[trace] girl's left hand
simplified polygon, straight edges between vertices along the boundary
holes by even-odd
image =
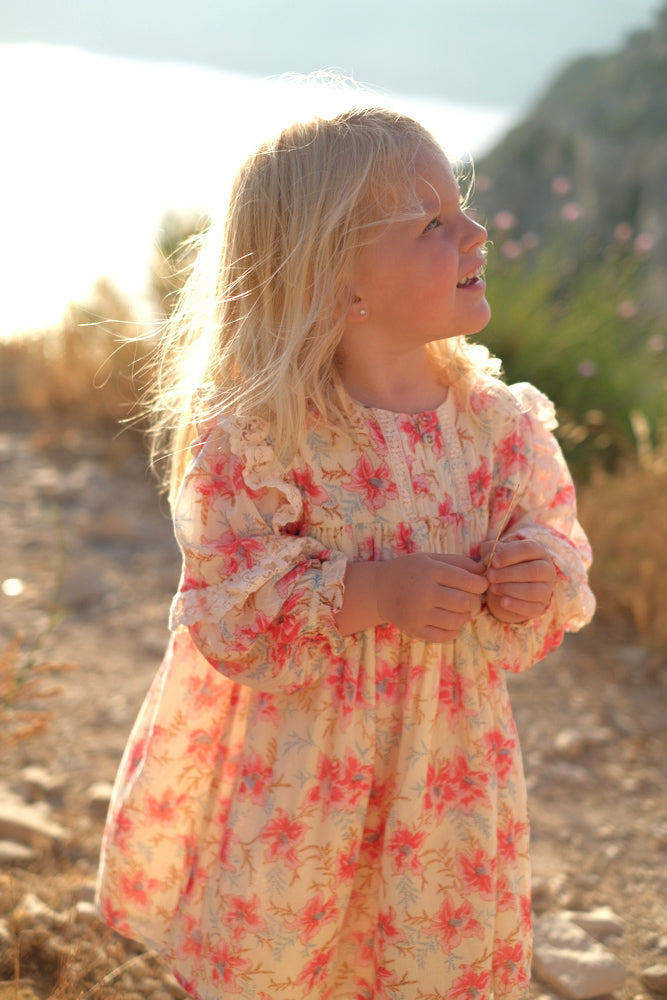
[[[491,565],[486,573],[489,586],[486,595],[486,604],[490,612],[501,622],[515,624],[526,622],[539,616],[545,611],[551,599],[556,578],[556,570],[548,550],[541,544],[528,540],[510,540],[498,544]],[[486,546],[482,546],[483,559]]]

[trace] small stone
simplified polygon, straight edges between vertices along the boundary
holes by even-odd
[[[38,855],[30,847],[11,840],[0,840],[0,867],[16,866],[18,867],[29,864],[35,860]]]
[[[19,790],[22,797],[25,801],[30,803],[44,801],[61,801],[67,778],[63,775],[53,775],[44,768],[33,764],[21,770],[19,777]]]
[[[667,964],[656,964],[644,970],[641,975],[641,981],[649,991],[667,995]]]
[[[37,850],[51,850],[61,846],[66,838],[67,832],[62,826],[51,819],[48,808],[45,803],[27,804],[16,797],[12,800],[4,797],[0,802],[0,838],[16,841]]]
[[[39,927],[61,928],[67,923],[68,917],[52,909],[33,893],[26,893],[13,910],[13,921],[19,929],[41,926]]]
[[[100,913],[94,902],[90,902],[85,900],[80,900],[75,905],[73,909],[74,917],[78,922],[93,923],[100,921]]]
[[[561,915],[544,915],[535,920],[533,970],[536,977],[559,994],[571,1000],[587,1000],[610,993],[622,986],[626,978],[626,971],[614,955],[581,928]]]
[[[604,941],[608,938],[622,935],[625,930],[625,922],[607,906],[603,906],[589,912],[567,911],[562,915],[579,926],[598,941]]]
[[[565,759],[572,760],[579,756],[585,747],[585,739],[583,735],[579,730],[573,729],[566,729],[558,732],[554,740],[554,748],[559,756]]]
[[[99,821],[105,822],[113,789],[113,785],[109,782],[105,781],[98,781],[88,788],[87,792],[89,812],[92,818]]]

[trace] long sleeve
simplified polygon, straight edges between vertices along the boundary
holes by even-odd
[[[553,407],[549,400],[527,383],[512,387],[512,391],[522,411],[517,428],[511,436],[501,435],[496,439],[494,470],[505,497],[510,487],[517,488],[515,513],[503,535],[504,539],[531,539],[544,545],[553,560],[557,574],[552,600],[543,615],[524,624],[510,625],[499,622],[485,609],[474,619],[473,628],[477,639],[487,655],[505,668],[514,671],[526,669],[559,645],[565,631],[577,631],[590,621],[595,609],[595,600],[588,586],[587,571],[591,561],[590,545],[577,519],[575,491],[564,457],[552,431],[556,424]]]
[[[316,539],[300,533],[303,508],[300,490],[281,466],[258,421],[242,423],[231,418],[213,426],[188,469],[174,506],[175,533],[183,555],[183,570],[179,589],[171,608],[171,628],[187,627],[197,648],[217,670],[236,681],[268,691],[289,693],[316,681],[345,646],[336,626],[333,613],[341,607],[346,560],[342,553],[324,547]]]

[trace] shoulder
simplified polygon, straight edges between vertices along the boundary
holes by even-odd
[[[491,376],[480,376],[464,389],[464,406],[483,424],[487,424],[498,429],[508,424],[539,424],[545,429],[551,431],[557,426],[557,422],[554,405],[549,398],[527,381],[509,385]]]

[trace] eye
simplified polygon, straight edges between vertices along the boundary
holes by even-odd
[[[441,225],[440,217],[436,217],[430,221],[424,229],[423,232],[426,233],[437,228]]]

